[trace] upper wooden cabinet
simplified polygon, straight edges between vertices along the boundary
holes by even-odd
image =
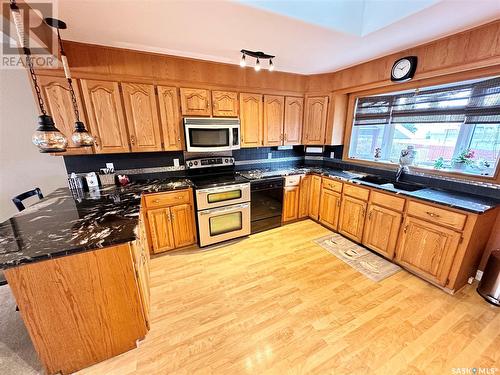
[[[151,151],[162,151],[162,146],[161,135],[156,102],[154,85],[127,83],[122,83],[123,98],[129,133],[130,144],[132,151],[140,152]]]
[[[259,94],[244,93],[240,93],[240,120],[241,126],[241,147],[257,147],[262,146],[263,142],[263,95]]]
[[[89,119],[90,130],[96,140],[95,145],[96,152],[101,153],[116,153],[127,152],[130,150],[128,141],[128,137],[123,110],[121,102],[119,84],[115,82],[95,80],[81,80],[83,94],[86,108]]]
[[[284,138],[283,145],[297,145],[301,144],[302,137],[303,119],[303,115],[304,99],[300,97],[286,97],[285,100],[284,125]]]
[[[177,87],[157,86],[158,102],[162,132],[163,136],[164,149],[167,151],[182,150],[183,148],[183,133],[182,122],[180,117],[179,108],[178,92]]]
[[[52,116],[56,126],[68,139],[67,151],[63,154],[67,155],[74,154],[85,154],[94,152],[92,147],[79,147],[74,144],[71,138],[75,125],[76,120],[67,80],[61,77],[38,76],[38,80],[48,111]],[[87,124],[84,115],[83,108],[80,97],[77,83],[75,80],[73,84],[79,109],[80,120]]]
[[[284,96],[264,95],[264,146],[278,146],[283,144],[283,135],[284,113],[284,108],[285,100]]]
[[[211,103],[211,97],[210,90],[206,89],[180,88],[181,104],[181,109],[182,115],[187,116],[210,116],[212,112]]]
[[[303,139],[303,144],[308,145],[321,145],[325,143],[325,137],[326,125],[328,110],[328,96],[323,96],[319,97],[310,97],[306,98]]]
[[[218,117],[237,117],[239,111],[238,92],[218,91],[212,91],[212,112],[213,116]]]
[[[406,217],[404,224],[403,235],[396,254],[396,258],[400,264],[414,271],[432,281],[442,286],[446,285],[451,266],[461,238],[461,234],[439,225],[416,218],[410,217]]]

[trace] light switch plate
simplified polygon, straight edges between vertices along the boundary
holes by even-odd
[[[114,169],[114,164],[112,163],[106,163],[106,168],[111,169],[115,170]]]
[[[272,159],[272,154],[270,151],[268,154],[268,159]]]
[[[175,158],[173,159],[174,167],[179,167],[180,163],[179,164],[179,159],[177,158]]]

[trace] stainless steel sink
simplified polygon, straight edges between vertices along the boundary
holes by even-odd
[[[421,190],[425,187],[421,187],[423,186],[402,182],[398,182],[388,179],[383,178],[378,176],[371,175],[367,175],[356,179],[362,181],[381,186],[381,187],[385,187],[397,190],[409,191],[410,192]]]

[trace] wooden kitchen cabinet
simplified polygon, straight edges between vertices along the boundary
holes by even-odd
[[[81,80],[82,87],[85,105],[89,120],[90,130],[96,141],[94,146],[97,153],[121,153],[130,151],[128,134],[121,100],[119,84],[117,82],[94,80]]]
[[[42,95],[45,101],[48,111],[52,116],[57,128],[65,135],[68,140],[68,144],[66,150],[62,155],[86,154],[93,153],[93,147],[80,147],[75,145],[71,138],[73,131],[74,133],[76,119],[67,80],[63,77],[39,76],[38,79]],[[78,83],[75,79],[73,85],[79,109],[80,122],[81,121],[88,125],[84,115],[83,108],[78,88]]]
[[[359,199],[348,196],[344,194],[342,198],[338,228],[338,232],[360,243],[362,240],[367,203]]]
[[[212,112],[213,116],[218,117],[237,117],[239,112],[238,92],[220,91],[212,91]]]
[[[196,232],[194,220],[194,215],[193,206],[190,204],[183,204],[181,205],[177,205],[170,208],[171,221],[175,247],[177,248],[187,246],[196,243]]]
[[[291,186],[289,187],[285,187],[284,189],[283,210],[282,221],[285,222],[296,220],[298,219],[299,205],[299,200],[300,186]]]
[[[264,95],[264,143],[263,141],[264,146],[278,146],[283,144],[283,135],[284,113],[284,103],[285,99],[284,96]]]
[[[310,199],[312,175],[305,175],[301,177],[300,184],[299,201],[299,205],[298,218],[306,218],[309,214],[309,205]]]
[[[319,219],[320,200],[321,188],[321,177],[316,175],[312,175],[310,189],[309,215],[309,216],[315,220]]]
[[[134,264],[139,292],[140,295],[147,327],[150,328],[150,266],[149,268],[150,262],[149,248],[147,242],[147,236],[144,221],[141,214],[141,217],[139,221],[138,230],[139,231],[137,240],[131,243],[131,249],[133,254]]]
[[[179,106],[178,91],[176,87],[161,86],[157,86],[158,102],[160,116],[160,120],[162,132],[162,137],[164,146],[164,150],[169,151],[183,150],[183,130]]]
[[[370,204],[368,210],[368,216],[366,221],[363,240],[363,244],[379,253],[389,259],[393,258],[398,239],[399,231],[402,220],[402,213],[374,204]]]
[[[303,138],[303,144],[308,145],[323,145],[325,142],[325,136],[328,108],[328,103],[329,99],[328,96],[321,96],[317,97],[310,97],[306,98],[305,111]]]
[[[326,226],[333,230],[337,230],[338,226],[339,217],[341,201],[341,194],[331,190],[322,188],[321,193],[320,205],[319,214],[319,221]]]
[[[285,100],[284,123],[284,127],[283,134],[284,132],[283,143],[285,145],[300,145],[302,139],[303,115],[304,99],[300,97],[286,97]]]
[[[160,128],[158,116],[158,111],[155,94],[155,89],[153,85],[130,83],[122,83],[122,91],[127,122],[129,133],[129,138],[132,152],[162,151],[162,144]]]
[[[240,93],[240,116],[241,138],[241,147],[257,147],[262,146],[263,142],[263,95],[259,94],[244,93]]]
[[[187,116],[210,116],[212,111],[211,104],[211,97],[210,90],[206,89],[186,88],[180,88],[181,107],[181,111],[182,115]]]
[[[145,211],[148,222],[146,226],[147,231],[151,240],[150,250],[154,253],[158,253],[193,244],[196,242],[196,233],[193,198],[191,189],[185,189],[168,192],[144,195],[142,199],[142,206]]]
[[[407,216],[403,225],[403,233],[396,254],[396,260],[403,266],[439,285],[444,286],[447,284],[447,280],[460,240],[461,234],[453,230],[445,228],[441,225],[419,219],[409,216]]]

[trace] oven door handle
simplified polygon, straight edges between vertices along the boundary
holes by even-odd
[[[219,208],[217,208],[200,211],[199,212],[200,215],[207,215],[217,213],[228,212],[233,211],[237,211],[242,209],[249,208],[249,203],[242,203],[244,204],[240,204]]]
[[[240,184],[235,184],[224,186],[217,187],[213,188],[200,189],[196,190],[197,193],[204,194],[215,193],[231,191],[236,190],[240,190],[244,191],[246,190],[250,190],[250,184],[248,183],[244,183]]]

